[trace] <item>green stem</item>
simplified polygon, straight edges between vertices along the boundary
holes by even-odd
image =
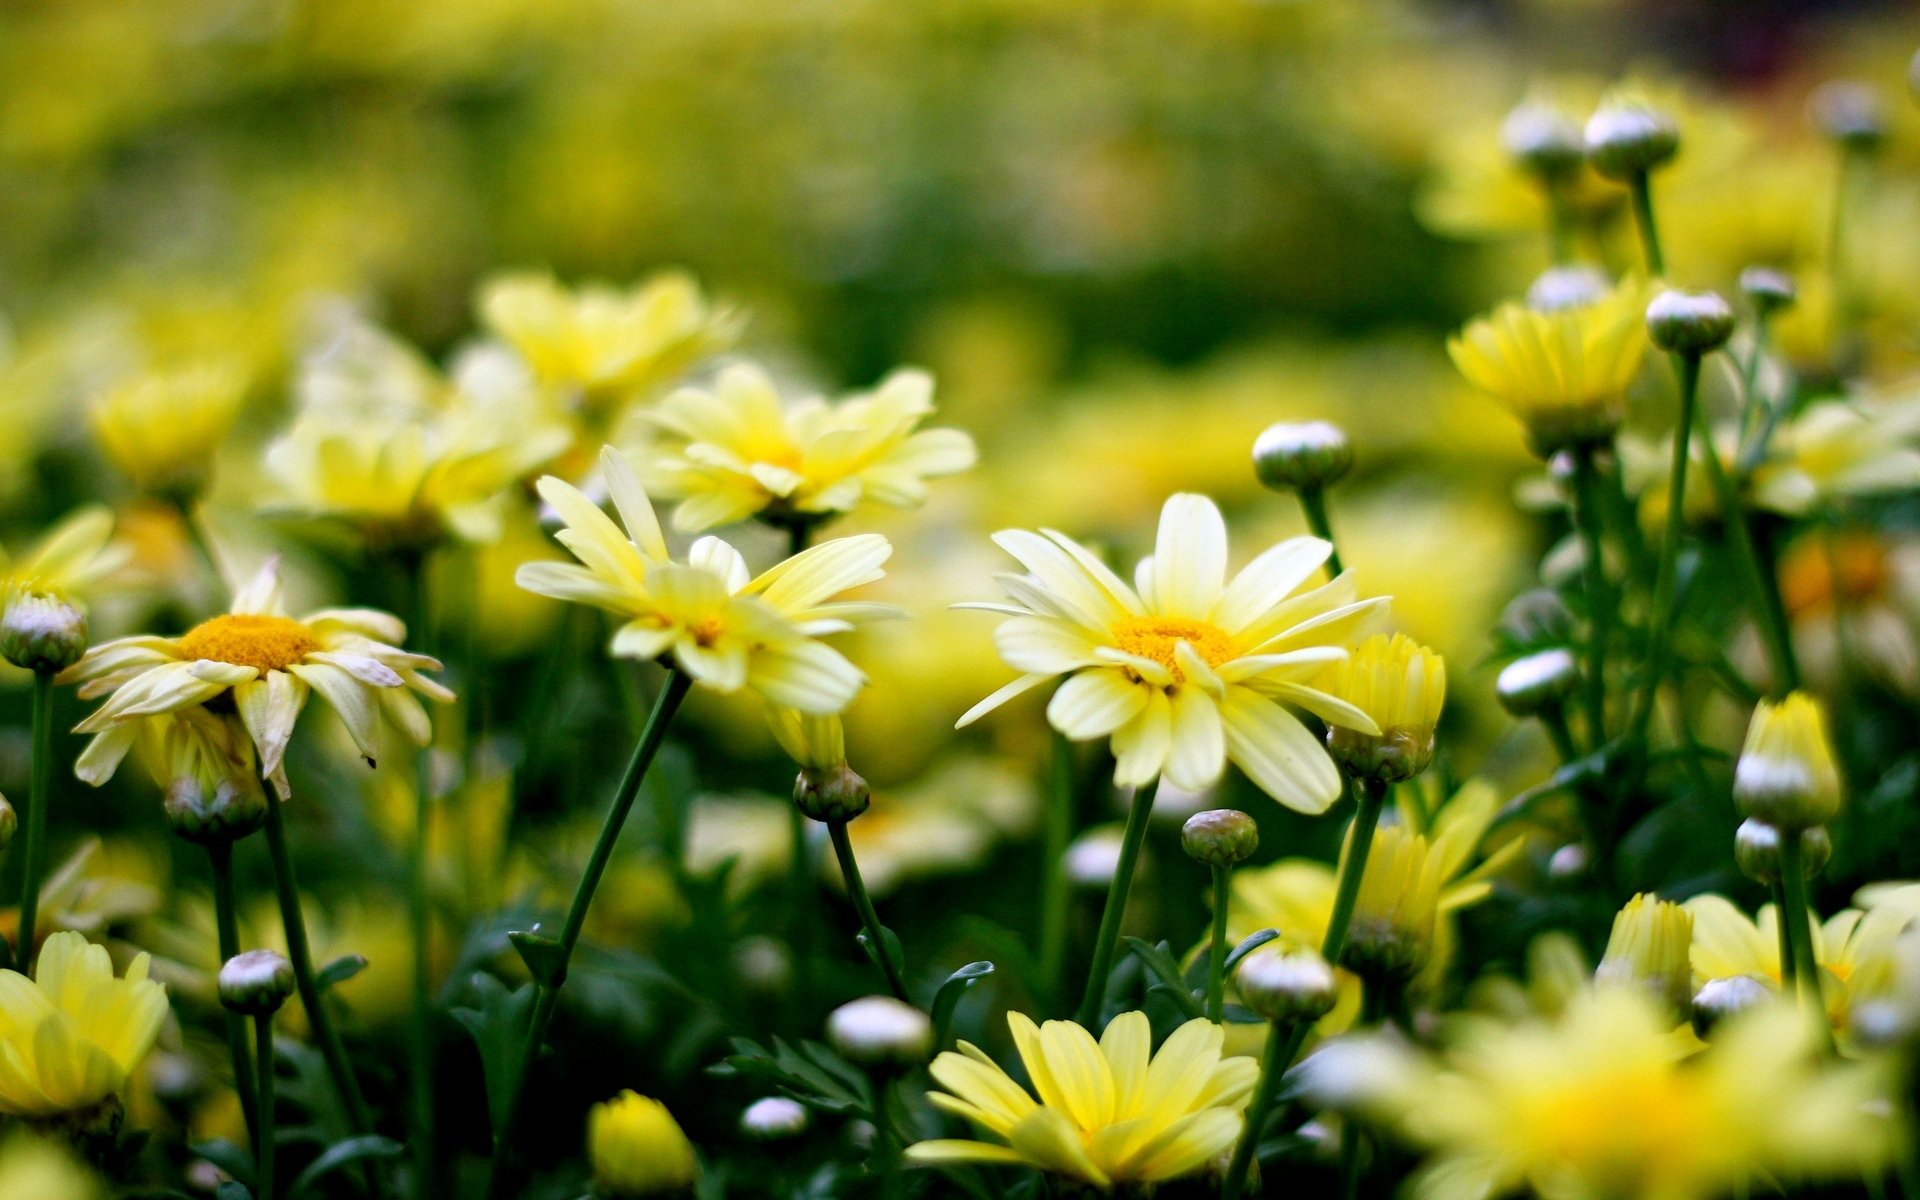
[[[1701,363],[1698,355],[1676,355],[1680,386],[1680,407],[1669,477],[1667,517],[1659,555],[1642,685],[1632,720],[1632,737],[1636,740],[1644,736],[1653,710],[1657,690],[1665,670],[1670,630],[1674,615],[1678,550],[1685,531],[1685,493]]]
[[[1629,181],[1632,208],[1636,227],[1640,236],[1649,273],[1656,278],[1665,276],[1665,264],[1651,197],[1649,173],[1642,171],[1636,173]]]
[[[425,1197],[438,1193],[435,1175],[434,1034],[431,977],[431,888],[429,851],[432,805],[430,746],[416,753],[414,821],[408,855],[408,902],[412,965],[410,986],[409,1088],[412,1153],[417,1191]],[[408,593],[405,609],[408,627],[423,654],[430,643],[426,558],[421,552],[408,552],[402,556],[400,576]]]
[[[1058,731],[1053,732],[1052,786],[1045,818],[1042,848],[1042,889],[1038,953],[1053,1011],[1065,1010],[1067,988],[1065,944],[1070,895],[1069,881],[1065,868],[1065,858],[1075,822],[1076,790],[1076,759],[1073,743]]]
[[[1349,831],[1346,857],[1341,867],[1334,904],[1322,947],[1322,955],[1328,963],[1337,966],[1343,949],[1369,856],[1373,837],[1387,793],[1387,784],[1372,780],[1361,780],[1358,798],[1358,806]]]
[[[530,1070],[552,1020],[570,960],[579,940],[594,893],[606,870],[616,844],[646,774],[662,743],[673,716],[692,685],[692,676],[670,669],[606,814],[601,830],[573,896],[558,943],[558,960],[552,985],[538,984],[536,1007],[512,1074],[505,1111],[507,1115],[496,1140],[494,1164],[487,1193],[494,1200],[512,1196],[519,1172],[518,1133]]]
[[[1808,901],[1803,848],[1799,831],[1782,829],[1780,833],[1779,848],[1782,900],[1781,921],[1792,926],[1799,989],[1803,997],[1824,1020],[1825,1007],[1818,966],[1812,943],[1811,913]]]
[[[1208,1020],[1219,1024],[1223,1018],[1224,996],[1224,966],[1227,949],[1227,919],[1230,897],[1231,868],[1223,865],[1213,865],[1211,869],[1213,910],[1210,936],[1205,1013]]]
[[[796,805],[789,805],[790,866],[787,879],[788,901],[788,938],[794,960],[794,998],[803,1002],[812,996],[815,896],[811,876],[811,849],[807,833],[807,820]],[[801,1005],[795,1004],[796,1016]]]
[[[1793,925],[1786,917],[1787,909],[1782,884],[1778,880],[1771,885],[1772,897],[1775,905],[1778,949],[1783,989],[1794,990],[1798,976],[1798,958],[1797,941],[1793,935]]]
[[[1331,576],[1339,576],[1343,570],[1342,562],[1332,533],[1323,488],[1317,487],[1302,487],[1298,493],[1301,506],[1312,533],[1329,544],[1330,549],[1327,564]]]
[[[1783,603],[1775,580],[1762,564],[1748,519],[1742,508],[1737,487],[1721,463],[1702,412],[1694,413],[1701,426],[1699,432],[1706,446],[1705,469],[1750,590],[1755,622],[1760,626],[1773,663],[1776,697],[1799,688],[1800,675]]]
[[[1093,958],[1076,1020],[1083,1027],[1093,1032],[1102,1010],[1112,963],[1123,922],[1129,894],[1157,788],[1142,787],[1134,789],[1120,850],[1095,942]]]
[[[232,843],[211,843],[207,847],[212,869],[219,958],[223,965],[240,953],[232,864]],[[224,1010],[225,1030],[234,1078],[234,1086],[240,1102],[250,1141],[257,1151],[259,1143],[259,1125],[256,1089],[249,1052],[245,1019],[231,1010]]]
[[[1567,266],[1574,262],[1575,222],[1562,185],[1556,177],[1541,181],[1548,210],[1548,231],[1550,256],[1553,266]]]
[[[32,697],[32,752],[29,809],[27,814],[16,968],[27,973],[36,947],[37,918],[44,867],[46,826],[50,801],[52,761],[52,694],[54,671],[35,670]]]
[[[1305,1023],[1290,1025],[1274,1021],[1269,1027],[1261,1064],[1261,1071],[1254,1095],[1246,1111],[1245,1123],[1222,1187],[1221,1200],[1241,1200],[1261,1134],[1270,1115],[1283,1077],[1303,1044],[1310,1027]]]
[[[832,845],[850,897],[853,901],[873,950],[873,956],[881,966],[891,992],[900,1001],[911,1003],[900,969],[860,873],[845,821],[831,821],[827,824]]]
[[[274,786],[264,788],[267,802],[266,835],[289,957],[294,970],[299,996],[335,1086],[340,1095],[353,1131],[357,1134],[371,1133],[371,1126],[361,1090],[317,983],[296,877],[289,850],[281,801]],[[265,1108],[268,1096],[261,1095],[263,1141],[269,1125]]]
[[[1581,445],[1575,449],[1575,520],[1581,539],[1589,629],[1585,703],[1590,747],[1596,749],[1606,743],[1606,654],[1611,635],[1612,598],[1606,581],[1600,475],[1593,445]]]
[[[259,1200],[273,1200],[275,1193],[275,1164],[276,1136],[274,1112],[275,1082],[272,1014],[261,1014],[255,1017],[255,1053],[261,1124],[257,1141],[257,1163],[255,1197]]]

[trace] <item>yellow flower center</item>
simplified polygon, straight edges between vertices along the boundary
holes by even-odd
[[[1185,682],[1185,675],[1176,662],[1175,651],[1179,642],[1186,642],[1199,657],[1210,666],[1217,666],[1238,656],[1238,648],[1226,632],[1207,622],[1192,619],[1163,617],[1141,617],[1122,620],[1110,628],[1115,646],[1124,652],[1154,661],[1171,672],[1176,682]]]
[[[695,643],[704,648],[712,646],[725,633],[725,626],[720,617],[716,615],[706,618],[690,626],[688,631]]]
[[[304,624],[286,617],[255,615],[223,615],[211,619],[193,628],[179,639],[179,649],[184,658],[198,660],[205,659],[254,668],[262,672],[282,670],[321,648],[321,643]]]

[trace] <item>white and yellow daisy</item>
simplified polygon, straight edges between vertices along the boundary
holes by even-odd
[[[820,715],[842,710],[864,683],[863,673],[819,637],[848,630],[856,622],[893,612],[883,606],[834,599],[843,592],[880,579],[892,548],[883,536],[872,534],[829,540],[752,577],[740,552],[716,537],[698,539],[683,562],[671,558],[650,500],[627,459],[609,446],[600,458],[605,480],[625,530],[576,488],[551,475],[538,481],[539,492],[567,526],[556,537],[580,562],[535,562],[522,565],[516,579],[528,591],[601,609],[623,619],[609,646],[615,657],[667,660],[703,685],[725,694],[747,689],[775,705]]]
[[[915,507],[927,498],[926,479],[966,471],[977,459],[972,438],[955,428],[918,429],[933,410],[931,376],[921,370],[894,370],[871,391],[832,402],[817,396],[786,403],[765,371],[749,363],[723,370],[711,391],[686,387],[641,416],[659,432],[658,439],[643,452],[638,465],[649,486],[659,495],[681,500],[672,517],[676,529],[696,532],[760,516],[776,523],[817,519],[852,510],[865,500],[893,507]]]
[[[1333,725],[1377,736],[1383,731],[1366,712],[1314,686],[1321,667],[1346,657],[1351,646],[1385,621],[1387,599],[1357,600],[1350,574],[1296,595],[1331,553],[1327,542],[1311,537],[1292,538],[1264,552],[1228,581],[1226,528],[1218,508],[1206,497],[1180,493],[1163,507],[1154,554],[1140,562],[1131,587],[1080,544],[1054,531],[1002,531],[994,540],[1031,573],[999,577],[1013,603],[967,605],[1011,616],[995,632],[1001,658],[1023,674],[960,717],[962,727],[1028,689],[1064,676],[1047,709],[1052,726],[1075,741],[1111,737],[1119,786],[1141,786],[1161,776],[1180,790],[1199,791],[1217,782],[1230,759],[1270,796],[1302,812],[1323,812],[1340,793],[1339,774],[1320,741],[1282,702],[1303,708]]]
[[[143,717],[231,699],[258,751],[262,776],[287,793],[283,762],[292,731],[311,691],[318,691],[340,718],[363,757],[374,759],[383,717],[417,744],[426,745],[431,733],[429,720],[415,693],[448,703],[454,694],[421,673],[441,667],[436,659],[397,648],[406,636],[403,623],[387,613],[361,608],[322,609],[296,618],[285,613],[277,560],[269,562],[233,599],[228,613],[202,622],[178,637],[134,636],[96,646],[60,678],[80,685],[82,699],[108,695],[107,701],[75,728],[96,735],[74,766],[78,777],[95,785],[110,777],[137,740]]]

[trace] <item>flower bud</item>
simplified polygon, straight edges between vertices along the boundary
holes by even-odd
[[[1223,808],[1196,813],[1183,824],[1181,836],[1184,850],[1194,860],[1213,867],[1232,867],[1249,859],[1258,847],[1258,827],[1252,816],[1238,810]]]
[[[1598,301],[1607,295],[1612,286],[1606,275],[1596,268],[1586,265],[1569,265],[1550,268],[1537,277],[1529,287],[1526,296],[1527,307],[1542,312],[1554,312],[1578,307]]]
[[[1733,332],[1735,315],[1725,299],[1711,291],[1692,293],[1669,289],[1660,293],[1649,305],[1646,313],[1649,336],[1655,344],[1670,352],[1694,356],[1703,355],[1725,344]]]
[[[1253,455],[1256,474],[1264,485],[1275,491],[1301,491],[1325,488],[1342,478],[1352,466],[1354,456],[1346,434],[1337,426],[1324,421],[1280,423],[1269,426],[1256,440]]]
[[[1561,109],[1551,104],[1530,100],[1515,107],[1504,120],[1501,129],[1502,143],[1508,154],[1525,170],[1546,181],[1557,181],[1577,172],[1583,163],[1585,148],[1582,131],[1577,121]]]
[[[1597,172],[1608,178],[1625,181],[1644,175],[1672,159],[1679,148],[1679,132],[1672,119],[1664,113],[1639,100],[1615,97],[1604,101],[1585,126],[1584,134],[1587,157]]]
[[[1870,85],[1855,81],[1833,81],[1818,87],[1809,99],[1809,110],[1816,125],[1830,138],[1850,150],[1874,150],[1883,142],[1886,134],[1886,116],[1880,93]]]
[[[1605,951],[1594,976],[1598,984],[1639,986],[1675,1014],[1685,1014],[1690,1001],[1692,972],[1690,957],[1693,923],[1692,914],[1678,905],[1645,893],[1635,895],[1616,915]]]
[[[1519,718],[1531,717],[1555,708],[1577,688],[1580,676],[1577,662],[1570,650],[1562,647],[1542,651],[1516,659],[1503,668],[1496,680],[1496,695],[1501,705],[1512,715]]]
[[[1752,266],[1743,270],[1739,278],[1739,286],[1756,311],[1764,315],[1791,306],[1797,298],[1797,289],[1792,277],[1782,270],[1765,266]]]
[[[1344,660],[1329,665],[1319,678],[1320,689],[1359,708],[1373,720],[1379,732],[1369,733],[1330,723],[1327,728],[1326,743],[1333,758],[1352,778],[1382,782],[1401,782],[1422,772],[1431,761],[1435,747],[1435,729],[1444,703],[1447,675],[1442,657],[1402,635],[1376,635],[1364,641]]]
[[[1708,981],[1695,994],[1692,1001],[1692,1021],[1697,1034],[1704,1037],[1722,1021],[1763,1003],[1773,996],[1773,988],[1751,975],[1737,975]]]
[[[1549,858],[1547,868],[1549,877],[1558,881],[1570,881],[1584,877],[1590,865],[1590,854],[1583,843],[1572,842],[1560,846]]]
[[[263,825],[267,814],[266,798],[257,778],[227,776],[214,779],[185,775],[173,779],[166,787],[163,809],[168,825],[175,834],[190,841],[205,845],[229,844],[253,833]]]
[[[771,1096],[756,1101],[743,1112],[740,1122],[741,1132],[750,1139],[767,1142],[790,1139],[806,1132],[810,1122],[810,1116],[804,1105],[787,1097]]]
[[[918,1008],[892,997],[875,995],[857,999],[842,1005],[830,1014],[827,1023],[827,1038],[830,1045],[849,1061],[872,1067],[911,1067],[923,1062],[931,1051],[932,1030],[930,1018]]]
[[[292,965],[286,957],[272,950],[259,949],[241,953],[228,960],[221,968],[218,977],[218,994],[222,1005],[232,1012],[248,1016],[267,1016],[277,1011],[294,992],[296,981]]]
[[[1757,882],[1772,885],[1781,879],[1780,857],[1781,831],[1770,824],[1751,818],[1742,822],[1736,832],[1735,859],[1743,873]],[[1831,858],[1833,842],[1823,826],[1812,826],[1800,831],[1804,877],[1815,877]]]
[[[1340,965],[1370,980],[1409,980],[1426,966],[1433,952],[1440,893],[1447,871],[1444,855],[1434,854],[1427,838],[1395,825],[1377,827],[1356,897],[1348,936],[1340,957]]]
[[[844,764],[824,769],[804,768],[795,779],[794,801],[804,816],[823,823],[848,822],[863,814],[870,805],[870,792],[865,780]]]
[[[606,1102],[594,1106],[589,1115],[588,1139],[595,1193],[606,1200],[632,1200],[636,1198],[689,1193],[698,1175],[698,1163],[691,1145],[677,1122],[660,1102],[628,1090]]]
[[[88,623],[84,615],[73,604],[51,595],[21,592],[11,598],[0,621],[0,655],[13,665],[36,672],[55,673],[73,665],[82,657],[89,645]]]
[[[1514,644],[1526,647],[1538,647],[1565,644],[1572,636],[1575,623],[1573,614],[1562,597],[1550,588],[1533,588],[1520,593],[1508,602],[1499,619],[1499,630]]]
[[[1739,813],[1788,832],[1829,824],[1841,811],[1841,784],[1822,712],[1816,702],[1804,692],[1793,692],[1777,704],[1762,701],[1756,708],[1735,772],[1734,797]]]
[[[1306,947],[1283,948],[1273,942],[1249,953],[1236,968],[1235,983],[1242,1002],[1253,1012],[1271,1022],[1312,1023],[1329,1013],[1339,998],[1334,970],[1319,953]]]

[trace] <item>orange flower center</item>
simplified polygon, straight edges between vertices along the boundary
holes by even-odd
[[[1791,616],[1831,612],[1837,602],[1842,607],[1858,605],[1883,596],[1890,584],[1891,570],[1884,547],[1875,537],[1861,534],[1846,534],[1832,539],[1805,537],[1796,542],[1783,557],[1780,569],[1782,598]]]
[[[1176,662],[1175,651],[1178,644],[1185,641],[1207,665],[1216,667],[1238,656],[1240,650],[1226,632],[1207,622],[1185,618],[1144,617],[1123,619],[1112,627],[1111,632],[1116,649],[1157,662],[1172,674],[1176,682],[1185,682],[1185,675]]]
[[[712,646],[725,632],[724,624],[719,616],[710,616],[690,626],[688,631],[695,643],[704,648]]]
[[[282,670],[321,648],[321,643],[304,624],[286,617],[255,615],[223,615],[211,619],[191,629],[179,639],[179,649],[184,658],[210,660],[254,668],[262,672]]]

